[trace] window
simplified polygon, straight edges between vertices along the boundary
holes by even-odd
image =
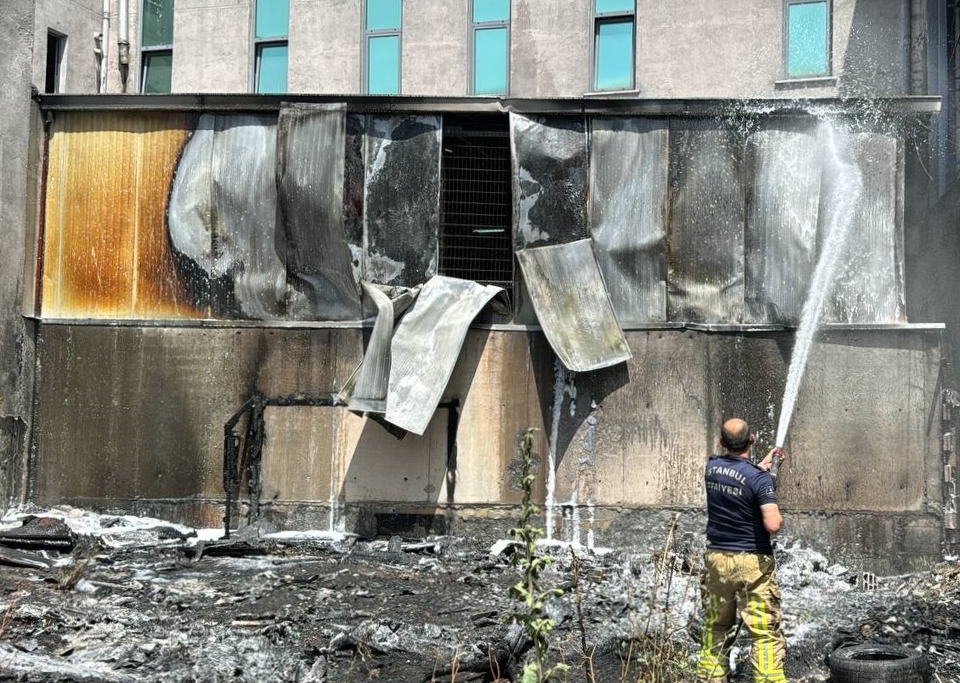
[[[370,94],[399,94],[401,90],[401,48],[402,0],[366,0],[365,17],[365,70],[364,77],[365,91]]]
[[[786,0],[785,13],[785,58],[787,79],[830,76],[830,7],[829,0]]]
[[[142,94],[171,93],[172,75],[173,22],[174,0],[143,0],[142,11],[141,42],[141,73],[140,90]]]
[[[44,89],[44,93],[57,93],[62,91],[62,66],[66,43],[66,36],[52,31],[48,31],[47,40],[46,63]]]
[[[634,89],[634,70],[635,0],[594,0],[594,18],[593,87],[595,91],[618,90]]]
[[[473,95],[507,95],[509,88],[510,20],[511,0],[472,0],[472,42],[473,48],[472,91]]]
[[[508,117],[500,115],[451,115],[444,115],[441,185],[441,219],[439,241],[439,273],[512,289],[514,257],[512,239],[512,181]]]
[[[285,93],[287,88],[289,16],[289,0],[257,0],[255,22],[255,62],[254,77],[255,93]]]

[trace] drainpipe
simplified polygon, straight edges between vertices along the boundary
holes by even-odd
[[[129,67],[129,21],[128,0],[119,0],[119,13],[117,30],[118,34],[118,61],[122,92],[126,92]]]
[[[106,93],[108,62],[108,57],[109,51],[108,46],[110,18],[110,0],[103,0],[102,5],[102,23],[100,39],[100,62],[99,85],[99,93]]]

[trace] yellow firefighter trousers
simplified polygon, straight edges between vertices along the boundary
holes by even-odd
[[[729,651],[732,646],[733,630],[738,610],[752,640],[752,652],[751,661],[755,683],[787,683],[784,673],[785,641],[780,629],[781,614],[780,610],[781,594],[775,575],[776,564],[773,556],[753,553],[707,550],[701,584],[705,619],[697,678],[701,681],[724,682],[729,673]]]

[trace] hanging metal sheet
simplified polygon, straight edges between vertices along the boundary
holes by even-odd
[[[438,251],[442,118],[438,116],[389,116],[369,115],[366,122],[364,162],[366,170],[363,215],[366,236],[363,271],[364,280],[386,285],[415,286],[424,283],[437,272]]]
[[[347,114],[346,120],[343,201],[343,213],[344,229],[351,256],[351,261],[355,278],[358,282],[363,279],[362,270],[364,237],[363,214],[364,190],[364,166],[363,159],[365,115]]]
[[[516,251],[538,319],[549,342],[564,366],[573,371],[585,372],[615,365],[630,358],[631,352],[618,323],[592,247],[592,241],[588,239],[564,244]]]
[[[587,183],[588,179],[587,150],[584,118],[553,117],[531,118],[511,113],[510,118],[515,210],[515,245],[518,250],[550,244],[561,244],[588,237],[587,218]]]
[[[201,117],[194,135],[184,149],[173,182],[168,213],[168,226],[171,244],[186,265],[183,271],[188,280],[207,278],[212,290],[212,308],[215,316],[267,319],[281,317],[286,306],[287,290],[285,269],[277,254],[277,192],[275,180],[276,150],[276,127],[271,116],[206,114]]]
[[[814,125],[806,124],[802,130],[784,123],[773,129],[758,131],[747,138],[745,164],[747,181],[745,251],[745,322],[797,325],[816,262],[817,229],[821,178],[820,150]]]
[[[666,317],[665,218],[667,197],[669,129],[667,120],[632,118],[596,118],[591,121],[590,148],[590,227],[600,268],[618,319],[622,324],[664,321]]]
[[[498,287],[437,275],[425,284],[413,307],[403,318],[397,328],[393,338],[386,421],[421,436],[427,428],[451,376],[471,322],[486,304],[503,289]]]
[[[364,282],[361,285],[365,296],[364,303],[365,308],[378,310],[377,316],[364,357],[357,369],[347,381],[337,398],[353,411],[385,413],[391,358],[390,347],[396,321],[413,303],[419,293],[419,288],[388,287]]]
[[[717,323],[740,323],[743,317],[744,225],[744,196],[741,177],[741,150],[736,133],[728,130],[715,121],[673,120],[671,124],[670,203],[668,234],[668,319],[673,321]]]
[[[861,174],[862,190],[847,236],[845,254],[836,278],[832,296],[825,307],[824,316],[827,321],[847,323],[890,323],[905,322],[903,270],[902,195],[903,183],[902,168],[897,139],[889,134],[870,132],[849,134],[849,156]],[[828,175],[824,182],[831,182]]]
[[[276,175],[282,233],[285,239],[285,262],[295,288],[304,294],[309,303],[307,313],[298,312],[297,317],[325,320],[351,320],[361,318],[359,284],[355,277],[344,224],[344,163],[346,144],[345,105],[294,104],[281,106],[278,122],[277,141],[278,149]]]

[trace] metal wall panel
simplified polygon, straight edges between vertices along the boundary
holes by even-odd
[[[41,316],[107,319],[206,317],[206,302],[190,297],[188,284],[181,277],[168,250],[165,217],[170,182],[180,151],[196,120],[190,114],[60,113],[53,121],[49,140],[42,271],[43,282]]]
[[[590,231],[596,247],[595,252],[618,320],[622,324],[662,321],[666,320],[666,260],[665,237],[667,197],[669,123],[667,119],[611,118],[593,118],[590,125]]]
[[[739,323],[743,319],[744,226],[745,212],[741,160],[742,149],[737,134],[714,120],[689,120],[675,119],[671,121],[670,162],[670,205],[668,231],[668,290],[667,299],[668,319],[677,321]]]
[[[344,229],[349,247],[354,276],[358,282],[363,278],[361,272],[363,260],[364,236],[363,210],[364,206],[364,182],[365,176],[363,152],[366,115],[347,114],[346,119],[343,202],[343,219]]]
[[[902,177],[897,138],[889,134],[868,132],[850,134],[847,151],[862,177],[862,192],[849,229],[844,257],[838,270],[832,295],[825,305],[824,318],[830,321],[857,323],[891,323],[904,321],[903,254],[902,216],[898,209],[902,188]]]
[[[294,309],[297,317],[324,320],[355,320],[361,317],[359,284],[355,276],[344,226],[344,174],[346,111],[343,105],[301,105],[281,106],[277,129],[277,156],[276,179],[286,270],[293,286],[306,300],[306,310],[299,310],[299,301]]]
[[[747,203],[745,245],[745,322],[797,325],[816,262],[817,232],[821,177],[821,152],[814,124],[793,125],[775,121],[769,128],[752,134],[747,138],[745,161]]]
[[[423,284],[438,271],[438,251],[442,118],[438,116],[391,116],[369,115],[367,119],[364,159],[366,174],[363,214],[365,237],[363,279],[378,284],[408,286]]]

